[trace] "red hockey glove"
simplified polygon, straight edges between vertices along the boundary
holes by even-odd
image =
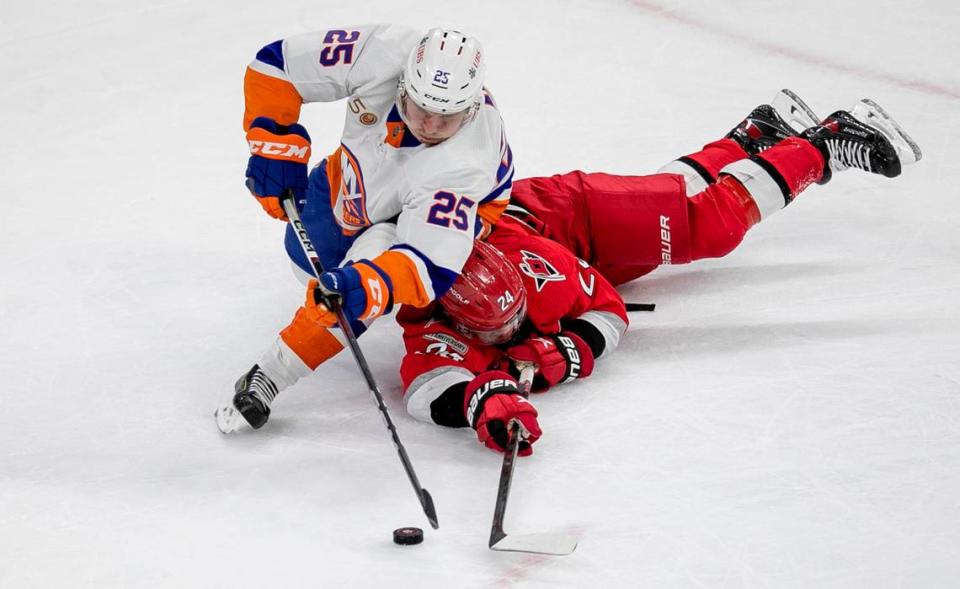
[[[288,191],[292,191],[295,197],[300,198],[304,196],[307,185],[307,166],[310,156],[310,136],[301,125],[296,124],[285,127],[266,117],[257,117],[246,134],[251,154],[246,172],[248,188],[269,215],[277,219],[288,220],[279,199]]]
[[[508,348],[507,355],[515,362],[527,362],[537,365],[537,371],[533,384],[533,391],[542,392],[557,384],[589,376],[592,372],[594,364],[593,354],[588,344],[577,335],[569,331],[554,335],[531,338],[518,345]]]
[[[514,421],[519,422],[521,439],[518,453],[522,456],[533,454],[532,445],[542,434],[537,418],[538,414],[534,406],[519,394],[519,388],[516,380],[505,372],[497,371],[487,371],[475,377],[466,387],[465,402],[465,413],[467,421],[476,430],[479,441],[487,447],[501,452],[505,451],[509,438],[510,429]]]

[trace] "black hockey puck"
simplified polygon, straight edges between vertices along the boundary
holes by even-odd
[[[424,538],[423,531],[422,529],[414,527],[405,527],[394,530],[393,535],[393,542],[400,545],[414,545],[422,543]]]

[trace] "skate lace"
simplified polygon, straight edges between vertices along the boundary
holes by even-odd
[[[871,149],[861,143],[845,139],[830,139],[826,141],[831,160],[837,164],[837,170],[853,167],[869,172],[873,172],[870,160]]]
[[[279,392],[273,382],[261,372],[258,371],[252,376],[248,387],[252,394],[258,398],[269,407]]]

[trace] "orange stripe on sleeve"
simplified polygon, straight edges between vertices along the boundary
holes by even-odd
[[[248,130],[253,120],[259,116],[269,117],[282,125],[290,125],[298,121],[303,100],[293,85],[288,81],[255,71],[248,66],[244,79],[245,110],[244,117],[244,129]]]
[[[496,200],[482,204],[478,208],[477,214],[487,223],[494,225],[498,222],[504,211],[509,203],[509,199],[505,199],[501,200]]]
[[[431,299],[421,280],[420,275],[414,262],[405,255],[396,251],[387,251],[374,258],[373,262],[389,275],[393,286],[393,299],[395,304],[406,304],[416,307],[424,307],[430,303]]]
[[[280,332],[280,337],[295,354],[312,370],[341,351],[344,347],[328,329],[320,326],[308,317],[305,310],[302,306],[297,312],[292,322]]]

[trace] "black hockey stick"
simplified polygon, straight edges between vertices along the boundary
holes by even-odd
[[[494,514],[488,546],[491,550],[554,555],[569,555],[577,548],[577,538],[566,534],[540,533],[508,536],[502,527],[519,446],[520,426],[515,420],[511,425],[510,436],[504,455],[499,482]],[[521,368],[520,382],[521,393],[524,397],[528,396],[535,372],[535,365],[527,364]]]
[[[395,426],[391,419],[381,393],[358,343],[349,321],[344,314],[339,296],[334,293],[326,293],[329,304],[337,317],[338,323],[349,345],[357,364],[365,379],[371,393],[389,431],[407,475],[416,493],[426,517],[433,528],[438,529],[438,521],[433,499],[426,489],[421,486],[408,455],[400,440]],[[293,199],[288,193],[282,200],[282,205],[298,238],[299,243],[311,265],[314,275],[318,279],[324,271],[322,264],[301,220]]]

